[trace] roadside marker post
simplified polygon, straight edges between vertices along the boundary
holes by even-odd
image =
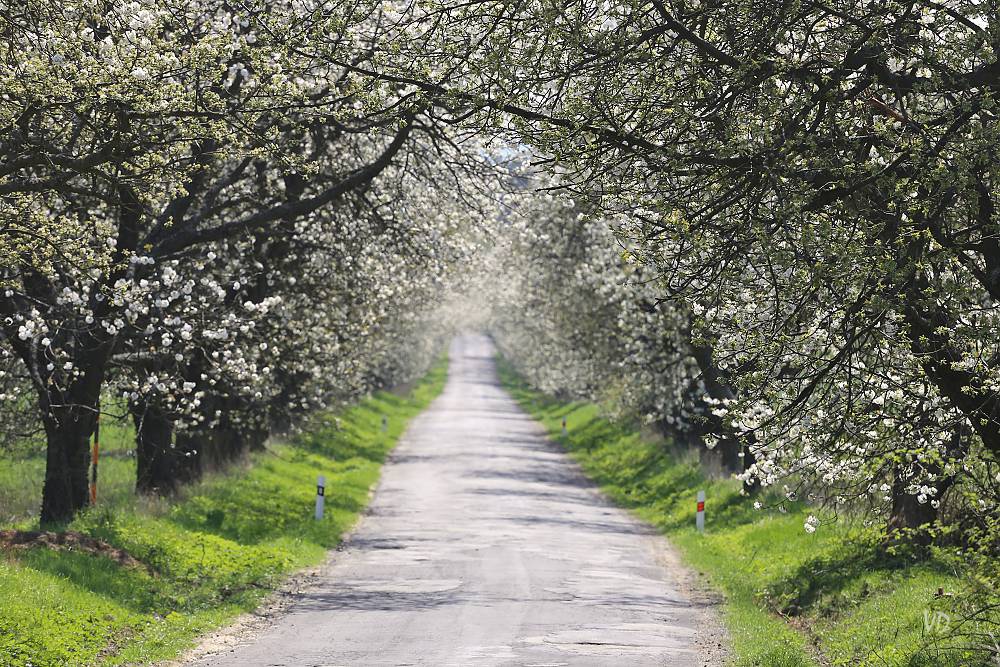
[[[705,516],[705,491],[700,489],[697,493],[696,518],[696,527],[699,532],[704,532]]]
[[[325,475],[319,475],[317,479],[317,492],[315,508],[315,516],[316,520],[322,520],[324,513],[325,491]]]
[[[383,415],[381,421],[381,429],[382,433],[386,433],[388,429],[388,419],[386,415]]]
[[[563,415],[562,420],[562,436],[565,437],[568,435],[567,422],[567,417]]]

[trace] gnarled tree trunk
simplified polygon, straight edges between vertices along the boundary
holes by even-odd
[[[90,439],[94,432],[100,407],[100,396],[103,385],[110,344],[97,344],[89,354],[79,356],[78,366],[83,371],[67,387],[60,387],[56,382],[49,382],[38,388],[42,420],[47,439],[45,480],[43,488],[40,520],[42,524],[59,523],[71,520],[77,511],[87,506],[89,501],[88,482]]]
[[[43,488],[40,520],[42,524],[60,523],[71,520],[77,511],[87,506],[89,501],[88,482],[90,437],[93,433],[96,422],[97,405],[95,400],[92,405],[67,405],[43,410],[43,420],[47,438],[45,479]]]

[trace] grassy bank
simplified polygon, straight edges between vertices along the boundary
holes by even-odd
[[[923,667],[951,667],[992,664],[982,655],[950,650],[933,633],[945,628],[948,598],[935,598],[938,587],[951,592],[962,585],[958,575],[942,561],[902,553],[888,558],[878,549],[876,532],[830,517],[812,535],[803,529],[806,517],[818,511],[767,493],[758,499],[768,509],[754,510],[753,501],[742,496],[736,480],[705,479],[694,453],[673,453],[665,441],[642,437],[633,426],[607,421],[594,404],[558,402],[528,388],[507,363],[500,360],[501,381],[522,406],[544,424],[554,439],[561,440],[586,471],[614,500],[667,534],[689,564],[725,595],[723,614],[732,639],[733,664],[742,666],[793,667],[808,665]],[[707,491],[705,534],[698,534],[693,526],[697,489]],[[562,418],[568,422],[568,437],[561,437]]]
[[[41,547],[0,552],[0,665],[50,665],[135,664],[170,658],[191,644],[194,637],[252,608],[290,572],[321,562],[363,510],[384,458],[397,441],[409,419],[421,412],[443,388],[447,364],[441,361],[426,378],[404,396],[383,391],[347,410],[317,416],[301,434],[255,455],[243,466],[189,487],[174,502],[147,502],[115,489],[129,480],[124,459],[121,471],[111,473],[111,490],[97,507],[84,513],[68,527],[127,551],[138,563],[124,564],[79,548],[55,550]],[[18,485],[29,463],[22,461],[0,462],[0,485]],[[316,474],[326,475],[326,514],[322,521],[313,520]],[[381,433],[381,416],[388,416],[388,432]]]

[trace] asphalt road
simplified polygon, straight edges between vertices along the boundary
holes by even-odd
[[[219,654],[202,656],[196,664],[218,666],[449,665],[672,665],[701,665],[695,640],[701,611],[675,588],[677,573],[663,563],[661,540],[651,529],[611,505],[498,385],[491,344],[485,337],[465,336],[453,342],[448,382],[443,393],[410,427],[386,466],[371,508],[318,584],[303,592],[272,624]]]

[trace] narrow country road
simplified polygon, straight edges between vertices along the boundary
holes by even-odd
[[[449,665],[672,665],[702,665],[696,643],[700,610],[675,588],[676,575],[658,557],[664,545],[651,529],[611,505],[498,385],[491,342],[483,336],[465,336],[454,341],[447,388],[427,411],[414,420],[387,465],[368,514],[316,586],[303,593],[272,625],[221,653],[204,655],[194,664],[216,666]]]

